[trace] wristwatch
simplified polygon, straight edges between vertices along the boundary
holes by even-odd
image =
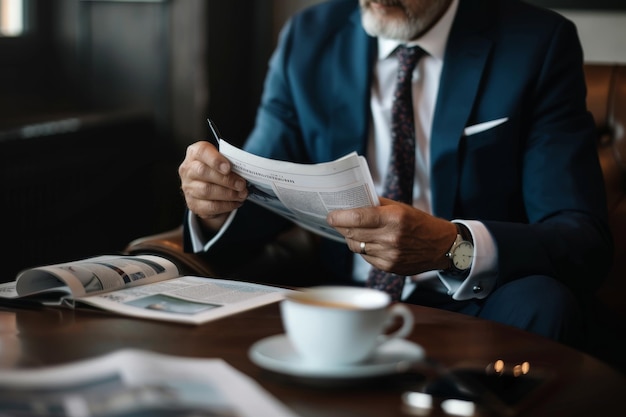
[[[456,276],[468,274],[473,262],[473,257],[474,247],[471,234],[463,225],[456,223],[457,231],[457,235],[455,240],[451,247],[445,256],[451,260],[450,267],[441,272],[445,275],[449,275]]]

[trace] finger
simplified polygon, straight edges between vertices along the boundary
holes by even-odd
[[[188,208],[196,215],[203,219],[212,219],[229,213],[234,210],[240,208],[243,202],[236,201],[228,201],[206,200],[192,199],[187,201]]]
[[[214,145],[207,141],[199,141],[187,147],[187,158],[200,161],[224,175],[231,173],[231,165],[228,159],[222,155]]]
[[[238,191],[243,191],[246,187],[246,183],[244,179],[231,171],[230,163],[212,144],[202,141],[190,145],[187,149],[186,157],[179,167],[179,175],[184,187],[195,180],[206,181],[204,182],[213,183]]]
[[[349,247],[353,252],[358,253],[360,250],[360,242],[373,242],[377,239],[378,229],[360,228],[348,228],[338,227],[334,229],[344,236]]]
[[[352,252],[357,254],[366,255],[367,253],[366,251],[367,247],[366,243],[362,241],[354,240],[350,239],[346,239],[346,244],[347,242],[348,247]]]
[[[362,255],[367,255],[367,242],[362,241],[360,242],[359,243],[359,253]]]
[[[247,194],[246,190],[240,192],[215,184],[209,183],[202,181],[193,181],[182,187],[185,200],[187,207],[195,214],[202,218],[213,218],[219,215],[227,213],[240,207],[246,199]]]
[[[377,207],[365,207],[361,208],[357,208],[344,210],[335,210],[330,212],[327,217],[327,221],[330,226],[337,228],[375,228],[380,227],[381,223],[380,215]]]
[[[242,202],[248,197],[248,191],[244,188],[241,192],[228,187],[225,187],[216,183],[197,180],[189,182],[185,183],[181,186],[184,195],[187,200],[221,201],[232,202]]]
[[[349,250],[356,254],[362,255],[364,259],[365,259],[369,262],[376,257],[380,249],[380,245],[375,242],[371,241],[359,240],[346,239]]]

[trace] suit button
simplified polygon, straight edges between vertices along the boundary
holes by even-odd
[[[482,292],[483,288],[479,285],[481,284],[476,284],[478,285],[474,285],[472,289],[475,294]]]

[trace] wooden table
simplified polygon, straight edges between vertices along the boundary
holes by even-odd
[[[378,417],[411,415],[403,406],[400,394],[423,380],[419,375],[405,375],[392,378],[376,379],[368,383],[325,386],[282,376],[261,369],[248,358],[248,350],[253,343],[263,338],[283,332],[277,303],[195,327],[162,322],[132,319],[91,311],[48,309],[35,310],[19,309],[0,309],[0,369],[28,368],[65,363],[111,352],[117,349],[129,347],[188,357],[222,358],[239,370],[250,376],[294,411],[304,417]],[[551,372],[554,378],[542,395],[537,395],[520,415],[534,416],[598,416],[621,415],[626,389],[626,377],[595,358],[538,336],[494,323],[454,313],[417,306],[410,306],[416,317],[416,325],[410,339],[423,347],[429,358],[450,367],[469,364],[481,367],[500,359],[509,364],[529,362],[532,370],[541,369]],[[429,415],[443,415],[439,410]]]

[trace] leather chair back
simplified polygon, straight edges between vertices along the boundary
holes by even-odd
[[[585,69],[588,91],[587,104],[594,117],[598,133],[598,151],[605,181],[609,214],[609,220],[615,245],[614,252],[614,262],[609,276],[598,292],[598,297],[603,304],[611,310],[626,318],[626,269],[620,266],[620,260],[626,260],[626,113],[626,65],[614,64],[586,64]]]

